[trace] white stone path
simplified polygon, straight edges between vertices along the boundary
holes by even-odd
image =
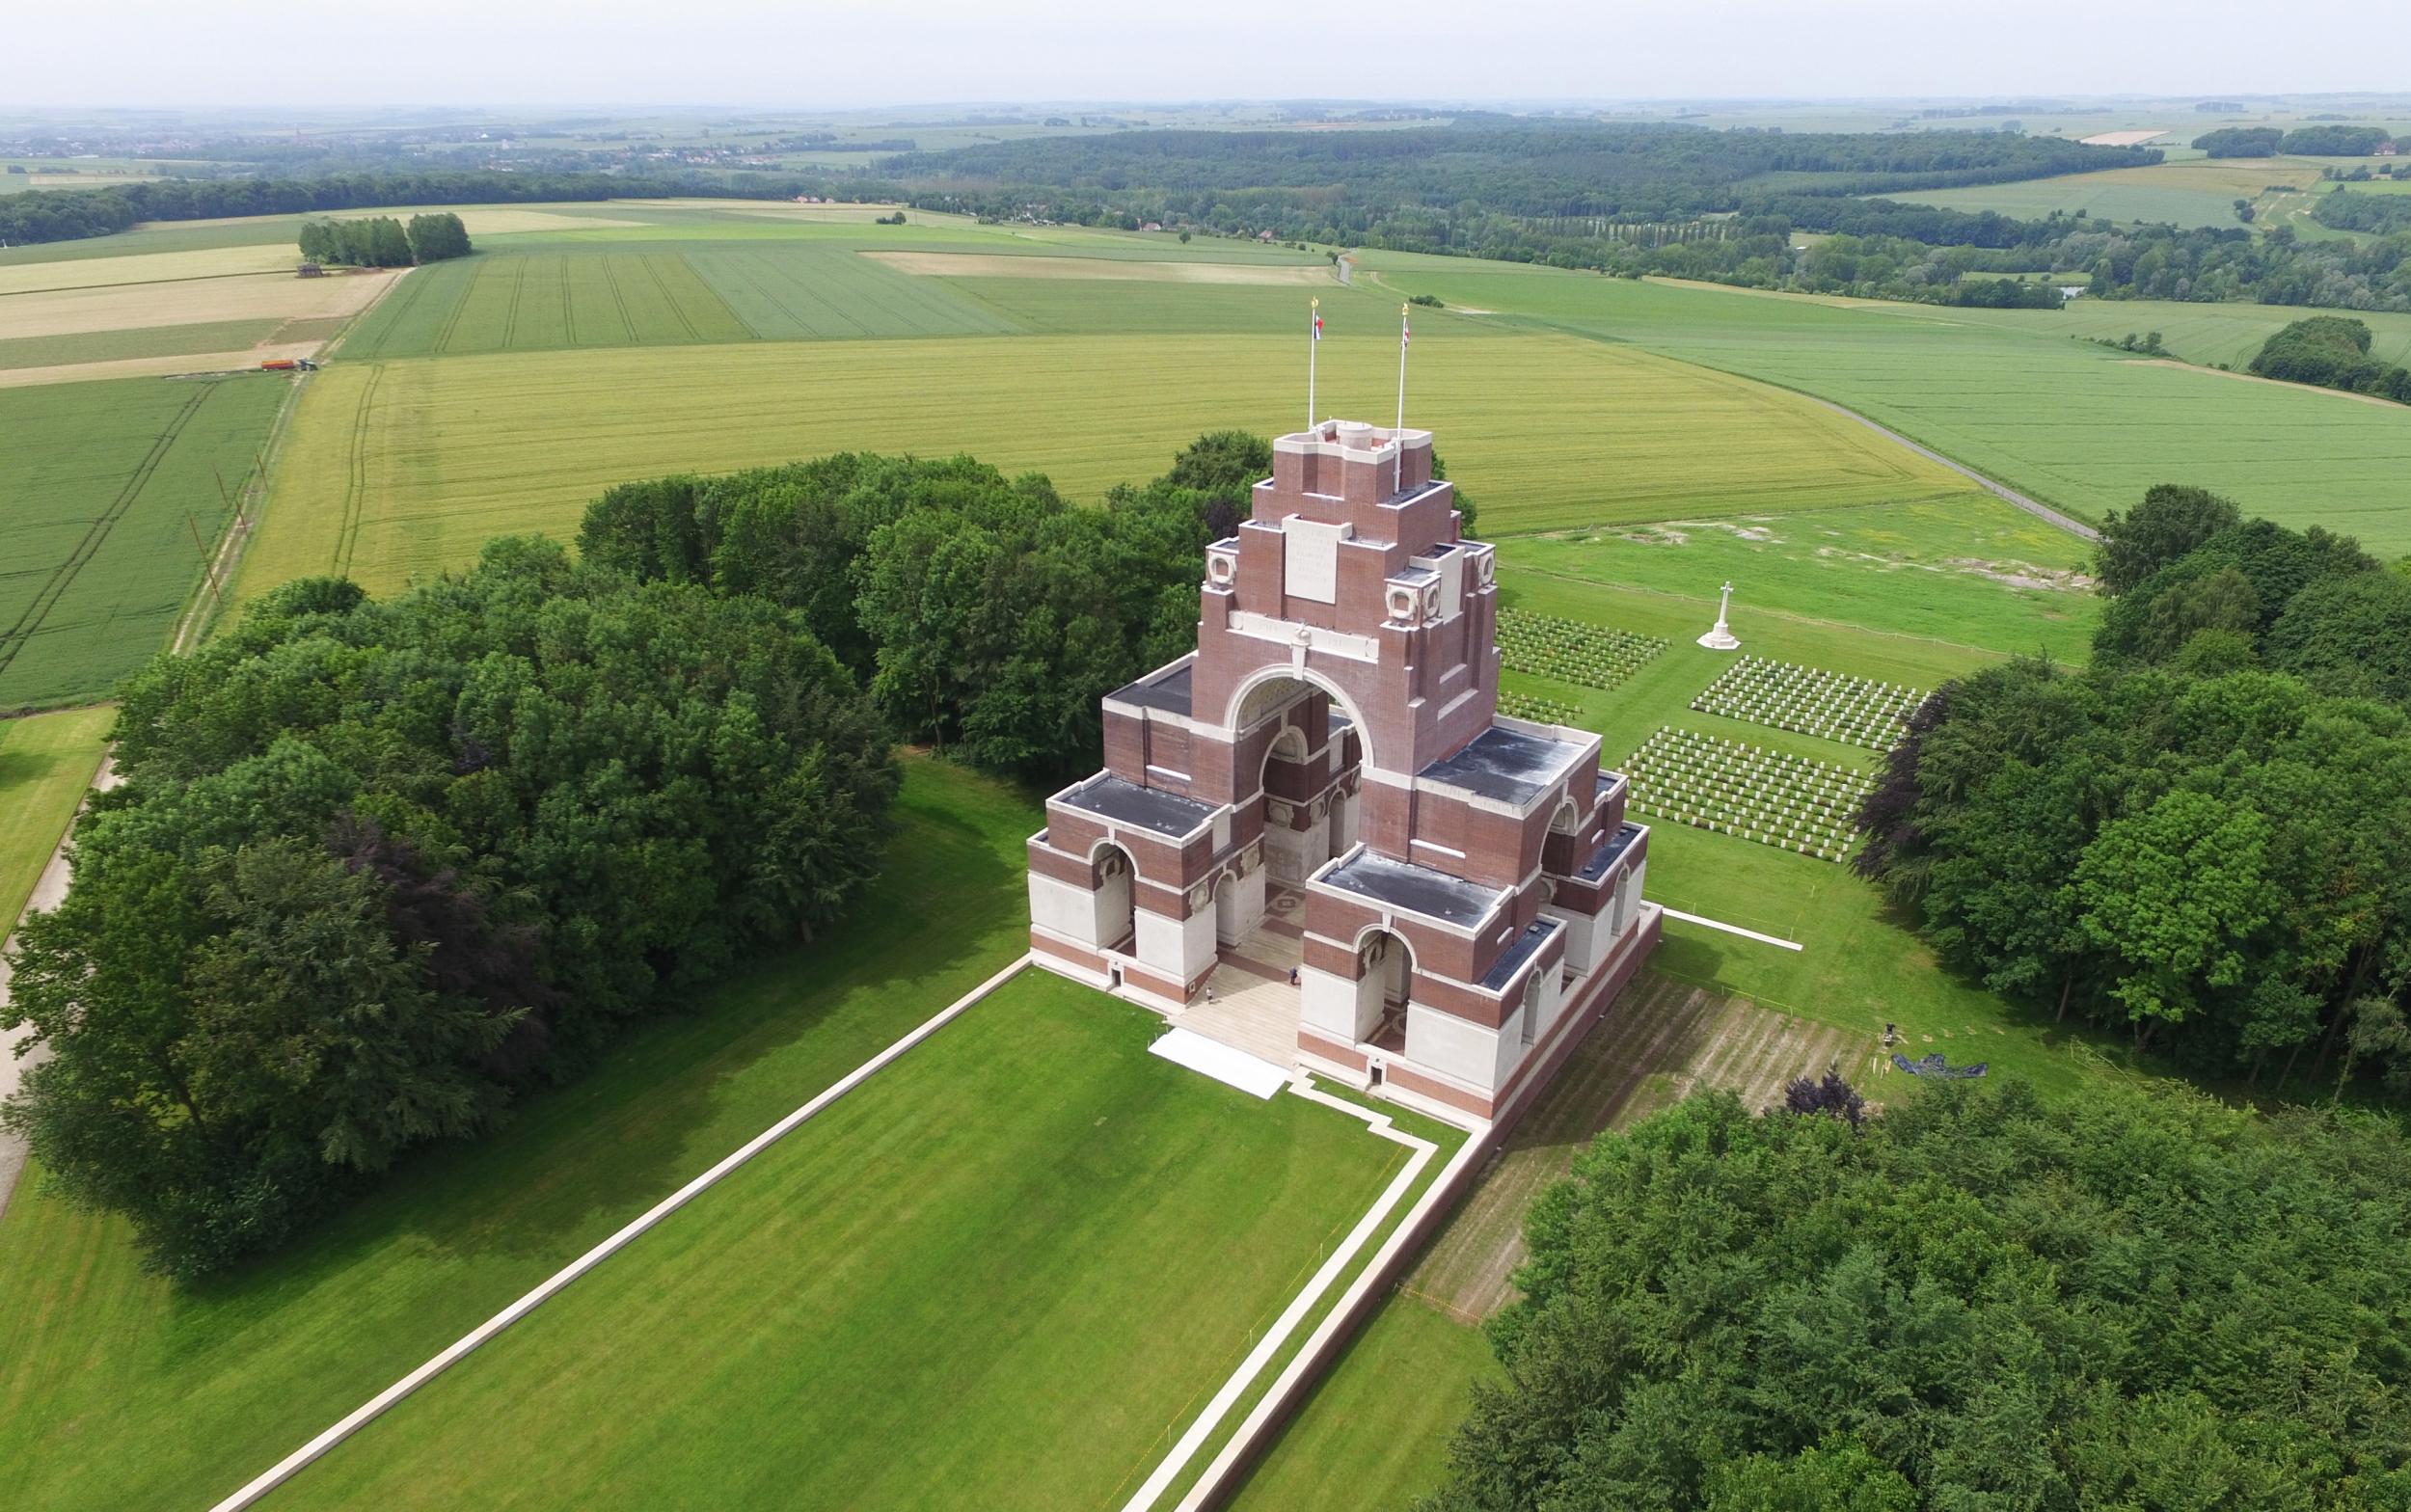
[[[442,1352],[348,1415],[212,1508],[212,1512],[236,1512],[250,1507],[324,1454],[622,1249],[989,995],[1030,962],[1027,953],[917,1027],[609,1237]]]

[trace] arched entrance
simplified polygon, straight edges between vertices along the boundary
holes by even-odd
[[[1097,914],[1097,939],[1100,948],[1130,953],[1135,941],[1135,861],[1129,851],[1118,844],[1106,841],[1092,855]]]
[[[1403,1047],[1415,964],[1412,949],[1402,935],[1392,930],[1376,927],[1366,932],[1358,940],[1357,1040]]]

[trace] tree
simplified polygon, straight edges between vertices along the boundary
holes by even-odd
[[[1531,1209],[1519,1297],[1492,1325],[1502,1377],[1476,1389],[1429,1512],[1527,1508],[1837,1509],[2247,1506],[2290,1511],[2391,1504],[2403,1473],[2401,1395],[2411,1373],[2411,1148],[2391,1121],[2329,1113],[2239,1113],[2196,1096],[2102,1084],[2080,1098],[2045,1103],[2024,1083],[2000,1078],[1906,1090],[1859,1133],[1831,1119],[1749,1114],[1730,1094],[1699,1094],[1592,1144]]]
[[[297,581],[261,597],[236,628],[189,656],[163,656],[123,686],[116,755],[126,781],[79,822],[68,901],[24,930],[9,1017],[51,1053],[5,1113],[70,1198],[128,1217],[156,1269],[200,1275],[272,1244],[419,1144],[482,1132],[530,1078],[574,1075],[630,1016],[688,996],[751,949],[812,937],[872,876],[895,778],[886,730],[846,673],[785,608],[691,584],[637,584],[609,568],[573,566],[555,543],[506,538],[489,544],[476,568],[381,603],[338,580]]]
[[[2154,1022],[2181,1022],[2200,1009],[2207,988],[2233,987],[2244,980],[2247,937],[2269,923],[2277,899],[2262,871],[2268,839],[2266,824],[2251,809],[2231,809],[2207,795],[2180,790],[2162,797],[2139,814],[2106,824],[2075,868],[2079,928],[2111,957],[2111,996],[2124,1005],[2136,1024],[2138,1042],[2147,1042]]]
[[[2150,488],[2139,504],[2125,517],[2113,509],[2104,516],[2096,552],[2097,573],[2103,592],[2114,596],[2128,592],[2154,572],[2189,553],[2214,535],[2241,523],[2236,504],[2197,486],[2160,483]]]
[[[444,212],[414,216],[407,227],[407,241],[413,259],[420,264],[466,256],[473,250],[463,223],[457,214]]]
[[[2370,696],[2411,707],[2411,578],[2390,572],[2366,572],[2324,579],[2309,584],[2289,601],[2267,634],[2267,654],[2271,665],[2302,676],[2313,685],[2330,694]]]

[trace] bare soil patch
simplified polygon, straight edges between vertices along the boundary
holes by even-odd
[[[1327,266],[1237,264],[1003,255],[867,251],[860,255],[907,274],[917,276],[1031,278],[1220,284],[1319,285],[1333,282]]]
[[[397,275],[394,271],[378,271],[303,280],[288,272],[20,293],[0,298],[0,324],[11,337],[41,337],[247,319],[348,318],[369,304]]]
[[[323,342],[316,340],[264,344],[245,349],[211,353],[121,359],[0,370],[0,389],[129,377],[170,377],[182,374],[247,369],[270,360],[297,359],[314,356]]]

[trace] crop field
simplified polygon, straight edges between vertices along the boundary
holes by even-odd
[[[1454,307],[1497,310],[1500,322],[1533,325],[1633,345],[1831,399],[2018,489],[2086,519],[2131,506],[2154,482],[2194,482],[2232,496],[2249,512],[2290,525],[2326,524],[2387,554],[2411,550],[2411,511],[2404,510],[2401,479],[2411,471],[2411,407],[2353,403],[2324,392],[2146,363],[2055,333],[1956,318],[1965,312],[1926,307],[1823,301],[1533,269],[1503,270],[1398,254],[1367,255],[1388,287],[1436,293]]]
[[[286,324],[274,318],[205,322],[40,337],[0,338],[0,371],[129,359],[200,354],[243,349],[267,341]]]
[[[112,708],[93,708],[0,720],[0,937],[10,932],[93,778],[116,713]]]
[[[0,711],[95,698],[161,647],[201,574],[202,542],[214,542],[227,515],[218,480],[230,492],[244,485],[287,387],[284,379],[257,377],[180,383],[143,379],[0,391],[0,433],[13,441],[0,454],[0,496],[16,501],[0,526]]]
[[[2260,159],[2193,159],[1994,185],[1904,192],[1884,198],[1969,211],[1991,210],[2021,218],[2040,219],[2055,211],[2122,223],[2161,222],[2185,227],[2228,227],[2237,225],[2232,203],[2236,198],[2251,200],[2273,187],[2316,188],[2323,169],[2338,160],[2284,157]]]
[[[117,256],[34,261],[0,265],[0,295],[155,283],[185,282],[248,274],[293,273],[299,256],[290,246],[251,246],[151,253],[127,252]],[[140,240],[128,237],[125,246],[140,246]]]
[[[307,280],[289,275],[246,275],[20,293],[0,297],[0,315],[12,339],[215,322],[342,318],[356,313],[379,297],[395,274],[375,272]]]
[[[2203,366],[2223,363],[2235,369],[2245,368],[2270,336],[2287,325],[2318,311],[2298,307],[2122,300],[2099,301],[2080,298],[2058,311],[1935,310],[1936,317],[1994,327],[2025,334],[2116,340],[2129,334],[2161,333],[2164,346],[2181,360]],[[2411,364],[2411,313],[2353,310],[2348,316],[2367,323],[2372,333],[2371,354],[2386,362]]]
[[[305,393],[241,586],[247,595],[295,576],[346,571],[377,590],[471,559],[489,535],[523,529],[571,536],[586,502],[626,478],[780,462],[845,448],[975,454],[1011,472],[1040,469],[1076,499],[1158,474],[1180,445],[1204,430],[1240,424],[1267,433],[1292,427],[1303,401],[1296,338],[1205,337],[1183,340],[1177,382],[1150,344],[1122,338],[1024,338],[635,349],[333,365]],[[1418,342],[1426,365],[1409,413],[1439,430],[1453,472],[1479,499],[1487,533],[1684,515],[1694,510],[1812,511],[1907,499],[1983,498],[1965,481],[1798,397],[1625,348],[1513,332]],[[1324,413],[1377,413],[1395,401],[1395,344],[1386,338],[1331,338],[1321,345]]]

